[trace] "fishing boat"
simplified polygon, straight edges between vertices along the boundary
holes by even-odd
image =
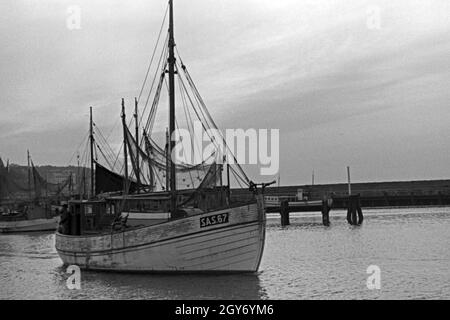
[[[230,153],[223,157],[227,161],[220,163],[217,152],[211,154],[212,161],[202,161],[197,164],[175,161],[171,155],[175,147],[174,134],[181,119],[175,117],[176,106],[175,101],[175,81],[177,77],[184,112],[190,112],[186,119],[189,128],[191,114],[197,117],[205,128],[217,128],[175,47],[174,32],[174,5],[170,0],[163,23],[169,15],[169,27],[155,75],[159,82],[149,94],[154,98],[141,138],[138,108],[140,98],[135,99],[135,132],[134,137],[127,125],[125,103],[122,98],[123,154],[124,164],[120,173],[114,172],[114,164],[109,166],[101,165],[93,150],[106,150],[98,145],[100,138],[99,126],[93,124],[91,107],[90,136],[90,149],[91,177],[91,194],[96,196],[88,200],[74,200],[69,202],[69,213],[65,223],[56,234],[56,250],[65,265],[76,265],[83,269],[102,271],[162,273],[199,273],[256,272],[260,265],[264,249],[266,216],[263,191],[269,184],[256,184],[249,180],[239,164],[229,162]],[[165,146],[156,143],[154,128],[156,110],[164,88],[168,88],[169,124],[165,136]],[[253,193],[251,201],[234,201],[230,195],[230,174],[246,184]],[[210,137],[210,141],[217,143],[219,139]],[[129,159],[133,170],[129,175]],[[225,172],[227,183],[223,183]]]
[[[49,183],[40,176],[32,161],[28,151],[28,187],[21,186],[14,178],[9,169],[5,167],[0,158],[0,233],[40,232],[43,231],[55,231],[59,221],[59,206],[52,205],[49,197],[42,197],[41,192],[41,187],[49,188]],[[35,180],[33,184],[31,180]],[[19,195],[22,191],[22,196]]]
[[[23,209],[8,211],[4,210],[0,217],[0,233],[11,233],[32,232],[55,231],[59,221],[59,217],[49,213],[52,212],[44,206],[37,204],[30,203],[29,205],[24,204]]]

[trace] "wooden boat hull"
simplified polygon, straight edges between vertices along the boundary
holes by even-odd
[[[193,216],[156,225],[114,233],[95,236],[69,236],[56,233],[56,248],[58,253],[65,265],[76,265],[83,269],[128,272],[255,272],[259,267],[264,248],[265,234],[265,216],[263,200],[261,196],[257,203]]]
[[[59,222],[59,217],[55,217],[50,219],[36,219],[30,220],[8,221],[0,221],[0,233],[13,233],[28,232],[51,231],[55,231]]]

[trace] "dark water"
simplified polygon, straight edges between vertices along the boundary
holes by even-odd
[[[265,251],[260,272],[256,275],[194,276],[190,275],[170,276],[140,275],[82,272],[81,290],[68,290],[66,284],[67,275],[54,249],[54,236],[50,234],[16,235],[0,235],[0,299],[342,299],[450,299],[450,207],[432,208],[365,210],[366,219],[362,227],[347,226],[343,212],[332,212],[332,226],[328,228],[321,226],[320,213],[299,215],[291,219],[292,225],[281,229],[277,215],[269,218]],[[381,290],[369,290],[366,285],[367,275],[366,270],[371,264],[381,267]]]

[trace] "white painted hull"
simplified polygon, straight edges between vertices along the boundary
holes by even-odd
[[[28,232],[51,231],[55,231],[59,222],[59,217],[55,217],[50,219],[36,219],[32,220],[12,221],[3,221],[5,222],[0,221],[0,233],[13,233]]]
[[[263,201],[261,197],[257,203],[240,207],[217,211],[172,221],[157,225],[134,229],[123,232],[98,236],[69,236],[56,233],[56,248],[65,265],[77,265],[83,269],[134,272],[257,272],[263,252],[265,236],[265,214]],[[219,224],[201,228],[201,218],[228,213],[228,223]]]

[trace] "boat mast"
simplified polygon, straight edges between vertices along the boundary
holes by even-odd
[[[148,161],[149,172],[150,186],[150,191],[153,191],[154,187],[154,180],[152,166],[152,161]],[[149,139],[146,131],[145,128],[143,132],[143,136],[145,139],[145,149],[148,155],[151,157],[152,154],[151,147],[147,141]]]
[[[83,175],[82,179],[83,183],[83,192],[82,199],[87,198],[86,195],[87,191],[86,193],[86,167],[87,166],[83,165]]]
[[[78,152],[77,155],[77,169],[76,180],[76,184],[77,186],[80,199],[81,200],[83,199],[82,190],[82,183],[83,183],[81,171],[80,164],[80,156]]]
[[[169,145],[170,169],[170,180],[171,202],[171,212],[174,213],[176,206],[176,179],[175,164],[171,157],[172,151],[175,147],[175,143],[172,139],[174,135],[175,129],[175,67],[176,61],[174,49],[175,48],[174,31],[173,0],[169,0],[169,39],[168,44],[169,48],[169,56],[168,60],[169,68],[169,98],[170,102],[169,113],[169,137],[170,141]]]
[[[74,188],[73,183],[73,174],[71,171],[70,175],[69,186],[69,196],[72,197],[73,195]]]
[[[230,165],[227,158],[226,172],[227,178],[227,197],[228,203],[230,203],[231,195],[231,189],[230,172]]]
[[[167,128],[166,129],[166,145],[165,149],[166,165],[167,170],[166,173],[166,190],[169,191],[170,191],[170,150],[169,152],[170,146],[169,148],[170,141],[169,132]]]
[[[91,190],[91,197],[94,197],[94,141],[93,126],[92,107],[90,107],[90,157],[90,164],[91,170],[90,174]]]
[[[28,170],[28,187],[29,197],[31,200],[31,176],[30,159],[30,154],[28,149],[27,151],[27,158],[28,168],[27,166]]]
[[[140,184],[141,186],[140,179],[140,169],[139,150],[139,131],[138,112],[138,101],[136,97],[135,100],[135,116],[134,114],[135,120],[135,129],[136,149],[136,169],[137,189],[137,193],[140,193]]]
[[[126,124],[125,103],[123,97],[122,100],[122,120],[124,140],[123,139],[124,147],[124,170],[125,174],[124,185],[124,195],[126,195],[128,191],[128,156],[127,143],[126,128]]]
[[[48,199],[48,171],[46,171],[45,178],[45,197],[47,201]]]

